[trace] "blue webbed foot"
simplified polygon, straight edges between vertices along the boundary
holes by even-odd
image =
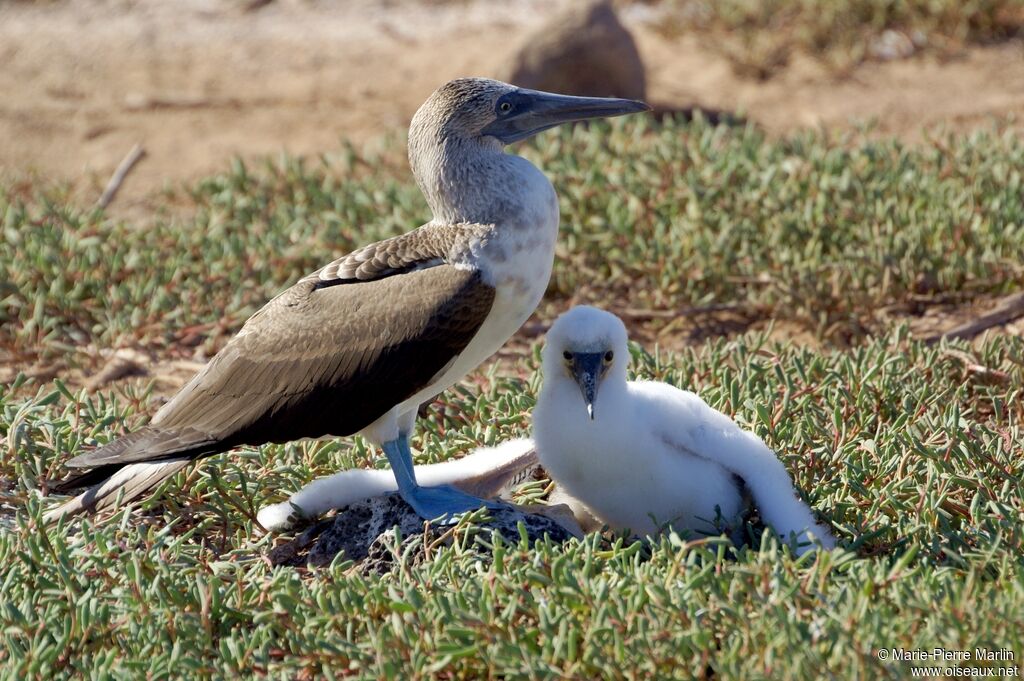
[[[461,491],[450,485],[431,487],[417,486],[406,493],[400,491],[402,496],[422,518],[429,520],[442,519],[442,523],[447,524],[455,523],[459,514],[476,510],[484,506],[491,508],[497,508],[502,505],[497,502],[484,500]]]
[[[430,487],[422,487],[416,482],[412,456],[406,435],[385,443],[381,446],[391,465],[397,481],[400,495],[425,520],[435,520],[440,519],[447,524],[455,522],[459,514],[478,509],[482,507],[498,508],[504,505],[499,502],[487,501],[461,491],[449,485]]]

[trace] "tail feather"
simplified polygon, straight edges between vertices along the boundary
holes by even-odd
[[[189,429],[173,429],[150,425],[126,435],[108,444],[74,458],[65,464],[72,469],[92,469],[75,473],[66,479],[50,485],[52,491],[60,493],[76,491],[85,487],[84,491],[44,515],[47,522],[56,520],[63,516],[81,512],[93,512],[113,507],[119,498],[126,502],[140,496],[175,474],[192,461],[205,455],[220,451],[221,447],[208,436]]]
[[[65,465],[71,468],[95,468],[116,464],[123,464],[185,457],[194,458],[223,449],[219,441],[207,434],[187,428],[181,429],[167,429],[150,425],[128,434],[108,444],[69,460]]]
[[[191,462],[190,457],[158,461],[134,463],[120,467],[107,478],[56,508],[44,514],[44,522],[53,522],[64,516],[85,511],[93,512],[109,508],[115,505],[118,500],[126,502],[136,498],[155,487],[181,470]],[[89,476],[95,471],[91,471],[78,478]]]
[[[122,453],[134,444],[147,437],[151,428],[147,426],[118,438],[112,442],[75,457],[65,462],[65,466],[72,468],[88,468],[100,465],[103,458],[114,458]]]
[[[113,464],[101,466],[81,473],[72,475],[62,480],[48,480],[46,486],[50,493],[67,494],[100,483],[113,475],[122,466]]]

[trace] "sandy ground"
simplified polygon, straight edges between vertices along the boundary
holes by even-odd
[[[252,9],[256,1],[181,0],[177,2],[81,0],[77,2],[0,3],[0,172],[9,177],[30,174],[73,182],[85,199],[97,196],[112,171],[133,145],[139,142],[148,153],[124,185],[117,207],[136,205],[151,191],[225,168],[231,156],[253,157],[281,151],[310,154],[336,148],[342,137],[361,142],[383,133],[404,129],[416,108],[439,83],[462,74],[498,76],[527,33],[554,12],[559,2],[520,0],[506,3],[369,1],[328,3],[280,0]],[[737,77],[724,59],[703,48],[697,35],[668,40],[653,28],[659,16],[647,6],[627,6],[622,17],[636,37],[649,74],[649,100],[667,108],[698,106],[741,112],[773,133],[811,125],[838,128],[874,121],[879,132],[917,138],[923,126],[973,126],[1024,114],[1024,42],[969,49],[944,62],[928,56],[864,65],[842,80],[808,60],[798,61],[767,83]]]

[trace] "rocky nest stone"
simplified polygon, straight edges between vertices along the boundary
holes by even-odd
[[[520,522],[530,543],[547,537],[554,542],[561,543],[581,534],[566,507],[524,507],[509,505],[490,510],[486,520],[464,522],[455,527],[425,523],[401,497],[393,493],[357,503],[340,510],[331,518],[318,522],[301,532],[294,540],[270,550],[268,558],[273,566],[328,566],[339,554],[358,563],[363,574],[384,574],[392,569],[398,556],[406,556],[413,565],[423,562],[439,547],[448,546],[457,541],[480,548],[482,556],[489,553],[492,532],[496,531],[508,542],[517,543],[521,540]]]

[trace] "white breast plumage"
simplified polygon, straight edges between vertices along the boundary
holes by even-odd
[[[551,274],[559,222],[559,207],[553,187],[541,171],[520,156],[505,156],[519,180],[510,196],[510,203],[518,204],[520,209],[497,224],[483,230],[472,240],[457,264],[478,269],[484,274],[485,281],[495,287],[495,297],[490,314],[465,350],[428,386],[399,406],[399,412],[417,409],[419,405],[445,390],[497,351],[522,325],[536,308],[544,294]]]

